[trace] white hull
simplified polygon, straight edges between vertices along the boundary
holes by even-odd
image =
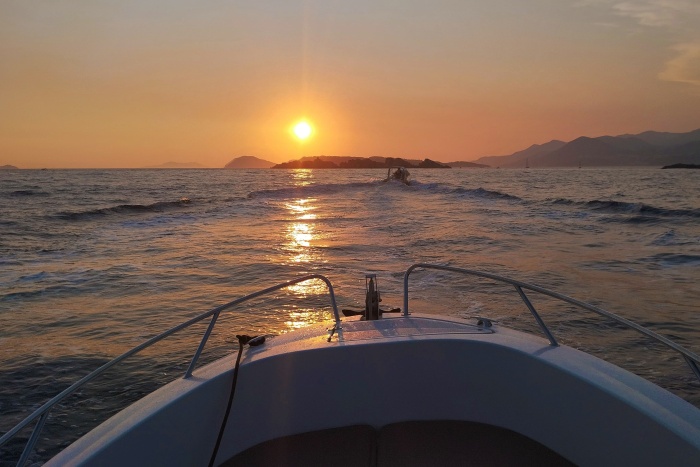
[[[218,464],[262,442],[289,435],[352,425],[371,425],[377,429],[396,422],[427,420],[456,420],[477,422],[513,430],[551,449],[569,461],[581,465],[700,465],[700,410],[647,381],[592,356],[564,346],[552,346],[544,339],[496,326],[489,329],[473,326],[456,319],[416,315],[372,321],[344,321],[341,338],[326,342],[328,325],[317,325],[268,340],[263,346],[245,349],[231,413],[217,458]],[[176,380],[111,418],[52,459],[47,465],[208,465],[231,387],[233,355],[195,371],[191,378]],[[462,453],[468,463],[469,452]]]

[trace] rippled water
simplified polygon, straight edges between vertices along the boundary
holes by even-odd
[[[312,271],[327,275],[334,284],[340,306],[362,306],[365,272],[377,272],[385,306],[400,306],[403,271],[414,262],[433,262],[483,270],[528,281],[609,309],[666,335],[693,351],[700,353],[700,171],[647,169],[499,170],[414,170],[412,186],[381,182],[382,170],[250,171],[218,170],[68,170],[0,172],[0,432],[4,432],[53,395],[108,360],[175,324],[241,295]],[[43,460],[126,404],[184,372],[204,329],[200,327],[161,343],[106,374],[53,411],[33,460]],[[533,302],[558,338],[651,379],[700,406],[700,387],[680,358],[640,336],[593,315],[532,296]],[[413,310],[465,317],[485,316],[512,327],[538,332],[514,290],[485,281],[426,271],[411,276]],[[235,333],[280,333],[331,317],[323,283],[311,281],[259,300],[221,319],[204,359],[210,360],[230,350]],[[0,456],[9,466],[18,446],[13,442]]]

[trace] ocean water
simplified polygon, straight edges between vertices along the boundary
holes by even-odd
[[[110,359],[166,329],[234,298],[309,272],[325,274],[333,283],[340,307],[362,307],[364,302],[364,272],[377,273],[384,306],[401,306],[403,272],[414,262],[430,262],[488,271],[540,285],[608,309],[665,335],[692,351],[700,352],[700,171],[646,169],[475,170],[413,170],[413,184],[383,183],[383,170],[29,170],[0,172],[0,434],[5,432],[55,394]],[[183,373],[205,328],[200,325],[157,345],[94,381],[53,411],[32,460],[39,463],[132,401]],[[644,376],[700,406],[700,386],[680,357],[640,335],[590,313],[532,295],[532,301],[558,339]],[[504,325],[537,333],[537,327],[513,288],[444,272],[422,271],[411,275],[411,310],[468,318],[486,316]],[[294,286],[222,316],[203,359],[208,362],[232,350],[238,332],[278,334],[332,317],[324,284],[317,281]],[[0,449],[0,465],[11,465],[20,441]]]

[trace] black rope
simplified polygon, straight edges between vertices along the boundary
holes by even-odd
[[[239,349],[234,368],[232,384],[227,406],[223,420],[221,425],[216,443],[209,463],[209,467],[213,467],[220,445],[230,412],[235,392],[238,376],[239,366],[244,347],[251,339],[251,337],[246,335],[236,335],[239,345]]]

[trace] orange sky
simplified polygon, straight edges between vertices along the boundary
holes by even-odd
[[[251,2],[124,0],[117,2],[97,2],[4,0],[0,5],[0,163],[26,167],[140,167],[168,162],[196,162],[208,167],[221,167],[236,156],[251,155],[278,162],[306,155],[392,156],[450,161],[505,154],[551,140],[657,130],[682,132],[700,128],[700,4],[695,0],[507,0],[475,1],[356,0],[352,2],[275,0]],[[289,127],[304,116],[314,125],[315,134],[303,145],[290,136]]]

